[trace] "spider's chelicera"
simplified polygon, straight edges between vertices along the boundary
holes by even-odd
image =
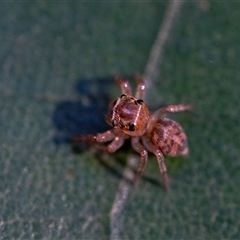
[[[162,117],[164,114],[190,110],[192,106],[186,105],[172,105],[161,108],[151,114],[143,100],[145,89],[145,85],[141,77],[136,77],[137,87],[135,97],[132,96],[131,88],[126,80],[122,78],[117,78],[116,80],[120,87],[123,94],[111,104],[110,110],[106,120],[113,128],[103,133],[99,133],[95,135],[86,135],[74,137],[72,142],[77,142],[81,141],[93,144],[98,148],[106,151],[110,153],[114,152],[122,146],[125,140],[131,138],[131,144],[134,150],[141,155],[141,161],[133,182],[137,182],[141,176],[145,168],[148,158],[148,152],[152,152],[156,156],[165,188],[168,188],[169,182],[166,167],[164,161],[164,156],[173,156],[186,155],[188,152],[187,138],[182,127],[176,122],[170,119]],[[109,145],[102,145],[103,142],[109,142]]]

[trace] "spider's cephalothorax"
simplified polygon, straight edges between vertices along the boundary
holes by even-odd
[[[131,136],[140,136],[144,134],[145,133],[149,117],[149,113],[148,109],[146,105],[143,101],[142,99],[137,99],[129,95],[123,94],[122,93],[121,97],[114,101],[113,106],[109,114],[109,116],[107,116],[108,122],[110,125],[117,129],[117,128],[122,130],[125,133]]]
[[[132,97],[132,92],[128,83],[125,79],[121,78],[116,79],[122,90],[122,95],[112,103],[109,113],[106,119],[107,121],[113,128],[106,132],[93,135],[86,135],[72,138],[73,142],[83,141],[88,142],[100,149],[110,152],[114,152],[121,147],[126,139],[131,138],[131,144],[134,150],[141,155],[141,162],[139,167],[135,176],[134,183],[138,180],[144,171],[148,157],[148,152],[152,152],[156,156],[162,176],[165,188],[168,188],[168,177],[166,167],[164,161],[164,156],[171,156],[186,155],[188,152],[187,138],[182,127],[176,122],[167,118],[162,118],[163,114],[190,110],[192,106],[186,105],[172,105],[165,107],[159,109],[150,115],[149,111],[143,100],[145,91],[145,85],[143,81],[140,77],[136,77],[137,87],[135,97]],[[104,142],[110,142],[107,146],[100,144]]]

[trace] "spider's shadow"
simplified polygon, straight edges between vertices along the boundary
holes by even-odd
[[[56,134],[54,138],[55,143],[61,144],[70,142],[71,138],[75,136],[87,134],[93,134],[106,131],[110,128],[106,123],[104,119],[105,115],[107,114],[110,97],[109,92],[114,83],[114,79],[110,77],[104,78],[92,78],[80,79],[74,86],[76,91],[80,97],[80,101],[64,101],[57,104],[53,114],[53,122],[56,130]]]
[[[58,144],[69,143],[72,137],[87,134],[94,134],[104,132],[110,129],[104,119],[108,111],[109,102],[112,100],[110,94],[109,94],[116,84],[115,83],[114,77],[105,77],[101,78],[89,78],[81,79],[76,83],[75,88],[80,97],[81,101],[64,101],[57,104],[53,114],[53,121],[56,131],[54,138],[54,142]],[[117,177],[122,178],[123,176],[113,165],[104,160],[103,155],[98,153],[96,154],[100,164]],[[79,153],[87,149],[88,145],[81,143],[72,145],[74,153]],[[149,177],[144,176],[141,178],[155,185],[162,186],[159,182]],[[124,144],[123,148],[121,148],[121,151],[129,151],[129,144]],[[126,161],[122,161],[119,159],[119,164],[126,166]]]

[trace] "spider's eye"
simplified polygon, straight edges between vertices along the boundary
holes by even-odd
[[[144,103],[145,102],[141,99],[139,99],[135,101],[136,104],[140,104],[140,105]]]
[[[135,124],[129,124],[129,131],[135,131]]]
[[[128,96],[125,94],[123,94],[119,97],[122,98]]]

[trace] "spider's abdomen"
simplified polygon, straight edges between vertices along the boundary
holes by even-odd
[[[188,152],[187,138],[182,127],[176,122],[172,120],[165,118],[161,119],[159,119],[155,124],[150,134],[151,142],[161,150],[164,155],[169,156],[186,155]]]

